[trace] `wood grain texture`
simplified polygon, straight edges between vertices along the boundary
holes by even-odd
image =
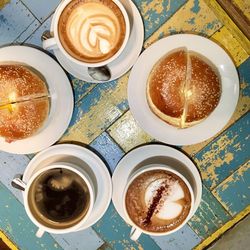
[[[248,56],[248,59],[238,67],[238,71],[240,80],[240,94],[238,103],[235,111],[232,117],[225,127],[213,137],[203,142],[197,144],[186,146],[183,147],[183,150],[188,153],[188,154],[193,155],[199,151],[203,148],[210,142],[213,140],[220,134],[234,123],[243,115],[250,110],[250,63],[250,59]]]
[[[238,41],[248,54],[250,54],[250,42],[248,39],[237,26],[232,20],[226,13],[219,4],[216,0],[204,0],[204,1],[208,6],[215,14],[220,21],[226,26],[229,31]]]
[[[250,113],[247,113],[237,122],[213,141],[195,155],[194,159],[197,164],[198,168],[200,169],[203,182],[209,189],[213,189],[220,183],[230,175],[242,164],[248,160],[249,156],[249,152],[250,138],[249,133],[250,117]]]
[[[193,33],[202,35],[208,37],[210,36],[220,28],[222,27],[222,23],[219,20],[203,1],[190,0],[183,6],[165,23],[150,37],[145,41],[144,47],[146,48],[156,41],[160,38],[170,35],[178,33]]]
[[[198,209],[195,214],[190,220],[188,223],[189,225],[196,233],[201,239],[205,239],[206,238],[213,233],[219,228],[223,226],[227,221],[231,219],[231,216],[227,213],[223,207],[218,201],[204,185],[203,184],[202,196],[202,200]]]
[[[16,0],[12,0],[11,4],[7,4],[4,8],[0,10],[0,46],[2,45],[9,44],[11,43],[21,35],[27,28],[30,25],[35,21],[35,18],[31,12],[25,7],[21,1]]]
[[[249,161],[244,164],[231,175],[217,186],[213,191],[213,194],[230,214],[233,216],[245,209],[250,203],[250,191],[249,193],[250,185],[250,160],[247,160]],[[250,142],[249,145],[250,147]],[[250,148],[249,146],[248,149]]]

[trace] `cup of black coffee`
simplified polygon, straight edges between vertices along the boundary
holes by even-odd
[[[164,165],[152,164],[141,168],[132,175],[127,184],[123,194],[123,206],[127,221],[132,227],[130,237],[133,240],[137,240],[142,233],[157,236],[167,235],[175,232],[185,225],[192,215],[192,213],[194,202],[194,194],[191,186],[183,175],[172,168]]]
[[[40,238],[44,232],[54,233],[59,234],[73,232],[80,228],[87,220],[92,210],[94,202],[95,192],[94,186],[92,181],[88,174],[81,168],[73,164],[61,162],[43,168],[34,174],[24,187],[24,203],[25,209],[29,217],[35,225],[39,228],[36,234]]]

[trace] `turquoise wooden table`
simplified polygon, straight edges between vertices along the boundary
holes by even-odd
[[[156,237],[142,236],[137,243],[130,241],[128,235],[130,229],[117,213],[112,204],[101,220],[87,230],[62,236],[46,234],[43,238],[39,239],[35,237],[36,228],[27,217],[22,203],[21,194],[10,186],[10,181],[16,173],[22,173],[33,155],[16,155],[0,152],[0,238],[12,249],[48,250],[61,249],[71,250],[78,249],[90,250],[95,249],[163,249],[174,250],[203,249],[243,218],[250,213],[250,197],[249,193],[250,177],[250,135],[249,130],[250,116],[249,112],[250,102],[250,60],[249,56],[250,44],[245,36],[216,1],[200,0],[133,0],[140,11],[145,25],[145,36],[144,49],[157,40],[168,35],[178,33],[195,33],[209,38],[221,45],[231,56],[237,68],[240,79],[240,99],[236,110],[232,118],[223,130],[214,137],[202,143],[181,148],[195,161],[201,173],[203,181],[203,192],[202,201],[196,213],[184,228],[174,234],[164,237]],[[129,72],[117,80],[101,84],[88,83],[69,75],[74,91],[75,101],[74,114],[68,129],[60,141],[78,141],[89,145],[100,153],[106,161],[112,173],[117,163],[126,152],[139,145],[154,140],[149,135],[142,131],[132,116],[129,109],[126,91]],[[41,47],[41,34],[50,27],[51,19],[59,0],[0,0],[0,46],[10,44],[30,44]],[[249,1],[237,0],[233,1],[249,20],[250,14]]]

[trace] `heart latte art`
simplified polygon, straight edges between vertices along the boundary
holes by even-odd
[[[191,197],[189,189],[183,180],[176,175],[165,170],[152,170],[141,174],[131,183],[127,191],[125,200],[127,213],[131,219],[136,225],[145,230],[151,232],[165,232],[170,231],[181,225],[188,215],[191,208]]]
[[[113,1],[97,1],[84,0],[80,1],[73,1],[68,4],[60,16],[58,28],[60,40],[65,50],[73,57],[84,62],[94,63],[106,60],[113,56],[119,49],[121,47],[124,40],[126,27],[123,15],[118,7]]]

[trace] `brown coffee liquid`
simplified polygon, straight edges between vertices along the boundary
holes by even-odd
[[[58,24],[58,31],[60,42],[69,55],[80,61],[88,63],[98,63],[106,60],[113,56],[119,50],[123,43],[126,32],[126,25],[124,17],[118,6],[112,0],[73,0],[64,9],[60,16]]]
[[[178,176],[166,170],[152,170],[141,174],[131,183],[127,191],[125,199],[126,209],[130,218],[136,225],[144,230],[151,232],[167,232],[172,230],[181,225],[188,215],[191,208],[191,194],[185,182]]]
[[[57,168],[55,169],[49,170],[43,173],[36,178],[29,189],[28,200],[31,212],[36,219],[42,224],[48,227],[59,229],[71,227],[83,219],[89,209],[90,197],[89,189],[83,179],[74,172],[66,169]]]

